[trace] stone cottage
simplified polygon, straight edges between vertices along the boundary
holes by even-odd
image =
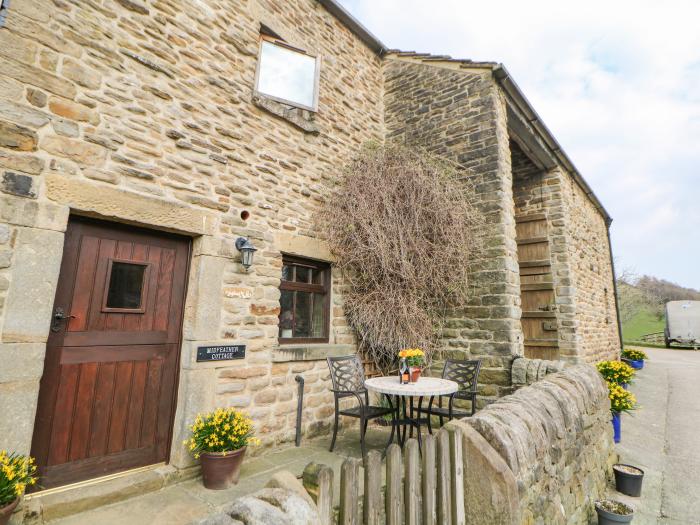
[[[221,405],[247,409],[266,447],[294,440],[297,373],[306,379],[302,429],[307,436],[327,430],[333,412],[325,357],[354,353],[354,336],[343,316],[342,282],[325,245],[315,234],[312,217],[334,176],[366,141],[396,140],[418,145],[458,162],[474,185],[478,205],[486,219],[484,255],[472,264],[473,299],[447,324],[446,345],[457,354],[483,359],[481,402],[512,392],[511,364],[518,355],[581,363],[615,355],[620,348],[607,212],[502,65],[389,50],[332,0],[16,0],[3,2],[0,40],[0,446],[36,456],[46,489],[163,462],[181,470],[193,464],[181,443],[195,414]]]

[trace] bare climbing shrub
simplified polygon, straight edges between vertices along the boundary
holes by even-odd
[[[343,293],[345,314],[358,336],[362,351],[385,372],[394,363],[399,350],[408,347],[422,347],[429,363],[438,349],[447,308],[465,304],[468,284],[468,261],[477,249],[476,234],[479,217],[471,203],[472,187],[465,179],[465,172],[439,158],[424,152],[402,146],[373,146],[363,149],[344,171],[319,214],[319,227],[326,237],[347,285]]]

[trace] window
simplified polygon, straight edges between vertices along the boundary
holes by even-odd
[[[283,260],[281,289],[281,306],[279,318],[279,340],[280,344],[291,343],[327,343],[329,339],[330,283],[330,266],[325,263],[284,255]]]
[[[150,265],[146,263],[134,263],[125,261],[109,260],[108,275],[102,311],[125,313],[142,313],[146,310],[143,301],[143,291],[147,276],[147,271]]]
[[[318,101],[318,85],[319,59],[287,45],[277,40],[262,39],[256,75],[256,83],[255,90],[259,94],[280,102],[316,112]]]

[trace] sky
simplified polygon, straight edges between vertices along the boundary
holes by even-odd
[[[612,235],[617,268],[667,279],[682,285],[700,289],[700,2],[677,0],[665,2],[642,0],[567,2],[548,0],[475,2],[463,0],[340,0],[341,4],[388,47],[503,63],[613,218]]]

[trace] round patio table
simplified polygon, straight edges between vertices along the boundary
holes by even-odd
[[[422,423],[427,423],[427,418],[420,418],[423,398],[430,395],[432,403],[433,396],[447,395],[456,392],[459,388],[456,382],[442,378],[422,377],[415,383],[400,384],[398,376],[386,376],[372,378],[365,380],[365,386],[368,390],[389,396],[394,396],[395,401],[394,405],[393,424],[397,431],[397,439],[402,448],[405,442],[408,428],[410,427],[412,436],[414,427],[416,428],[419,445],[421,445],[421,438],[420,427]],[[414,417],[414,405],[412,400],[418,396],[418,417]],[[406,399],[410,398],[410,406],[407,411]],[[403,418],[400,417],[400,406],[403,410]]]

